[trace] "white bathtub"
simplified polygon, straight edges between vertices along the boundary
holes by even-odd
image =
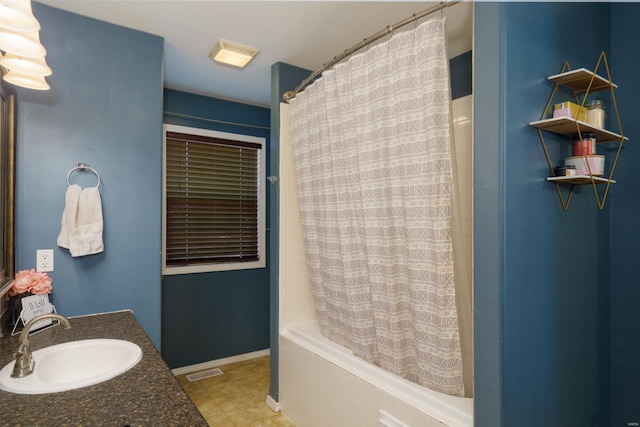
[[[325,338],[320,332],[316,320],[286,326],[280,335],[280,406],[284,414],[299,427],[316,426],[399,426],[422,427],[426,426],[473,427],[473,399],[455,397],[438,393],[396,376],[354,356],[351,351]],[[396,421],[382,422],[388,413]]]

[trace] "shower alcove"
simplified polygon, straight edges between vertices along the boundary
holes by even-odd
[[[316,321],[304,251],[298,204],[293,152],[289,139],[288,105],[282,103],[272,107],[279,119],[278,149],[272,152],[278,160],[271,172],[277,175],[279,225],[277,278],[278,286],[278,343],[279,353],[277,367],[278,394],[271,394],[279,400],[270,403],[278,406],[288,418],[298,425],[381,425],[382,411],[408,426],[431,425],[435,426],[468,427],[473,426],[473,398],[444,397],[441,402],[428,406],[425,400],[420,401],[418,396],[399,391],[394,395],[384,388],[389,387],[368,376],[360,377],[355,373],[361,370],[342,367],[319,355],[323,350],[315,352],[297,344],[286,331],[288,325],[298,325],[303,329]],[[460,33],[448,36],[450,41],[448,50],[451,69],[451,89],[453,100],[451,105],[452,135],[460,194],[462,247],[467,259],[472,260],[473,214],[472,210],[473,178],[472,118],[473,100],[471,93],[472,56],[471,51],[472,40],[470,31],[467,36]],[[307,74],[296,80],[292,75],[302,71],[279,63],[276,80],[280,89],[295,87]],[[473,4],[461,3],[448,9],[453,14],[460,14],[465,25],[459,28],[472,29],[473,15]],[[464,266],[465,274],[469,279],[469,291],[471,295],[472,261]],[[466,83],[456,86],[462,79]],[[450,405],[451,399],[459,403]]]
[[[329,420],[335,425],[350,425],[348,420],[357,420],[367,425],[378,425],[379,409],[387,409],[390,414],[412,426],[426,425],[459,427],[472,425],[473,398],[451,398],[458,401],[452,406],[460,415],[463,421],[454,419],[443,409],[426,408],[426,404],[410,405],[417,398],[406,395],[394,396],[383,389],[379,389],[352,373],[306,349],[282,335],[288,325],[305,325],[316,320],[305,258],[298,206],[292,148],[289,139],[288,105],[280,104],[281,123],[279,175],[280,199],[279,292],[280,296],[279,311],[280,352],[279,375],[281,410],[291,421],[314,419]],[[452,100],[453,142],[458,173],[463,241],[465,256],[471,260],[473,227],[472,204],[472,124],[473,96],[469,95]],[[465,266],[467,277],[472,278],[472,262]],[[449,396],[443,395],[446,407]]]

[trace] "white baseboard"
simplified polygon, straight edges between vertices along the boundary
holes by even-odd
[[[182,375],[198,371],[212,368],[237,362],[256,358],[270,355],[270,348],[249,353],[229,357],[196,364],[172,369],[172,372],[175,376]]]
[[[268,397],[267,395],[266,404],[275,412],[280,412],[280,409],[279,402],[277,402],[269,395]]]

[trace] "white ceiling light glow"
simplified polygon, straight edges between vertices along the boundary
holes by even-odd
[[[34,58],[24,58],[13,54],[7,53],[0,60],[0,64],[4,67],[21,73],[39,76],[48,76],[52,74],[52,70],[47,65],[44,57]]]
[[[219,40],[209,53],[209,57],[213,60],[220,63],[240,68],[244,67],[256,56],[259,51],[259,49],[222,39]]]
[[[14,70],[10,70],[3,75],[3,80],[14,85],[37,90],[46,90],[50,89],[50,87],[43,76],[38,76],[20,73]]]
[[[0,0],[0,64],[2,68],[3,80],[14,85],[37,90],[46,90],[50,88],[44,77],[53,74],[45,60],[46,50],[40,41],[39,35],[40,25],[32,12],[31,5],[31,0]]]
[[[35,32],[23,33],[15,31],[0,29],[0,50],[23,57],[32,58],[42,57],[46,55],[46,51],[39,40],[39,33]]]
[[[40,30],[40,25],[36,18],[33,16],[31,6],[30,0],[4,0],[0,2],[0,28],[16,31],[25,32],[32,32]]]

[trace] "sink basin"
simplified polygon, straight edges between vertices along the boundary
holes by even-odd
[[[33,374],[20,378],[12,378],[11,373],[15,362],[11,362],[0,370],[0,389],[18,394],[36,394],[51,393],[71,390],[96,384],[109,380],[127,371],[137,364],[142,356],[142,351],[139,346],[129,341],[113,339],[90,339],[70,342],[51,346],[32,352],[32,359],[35,363]]]

